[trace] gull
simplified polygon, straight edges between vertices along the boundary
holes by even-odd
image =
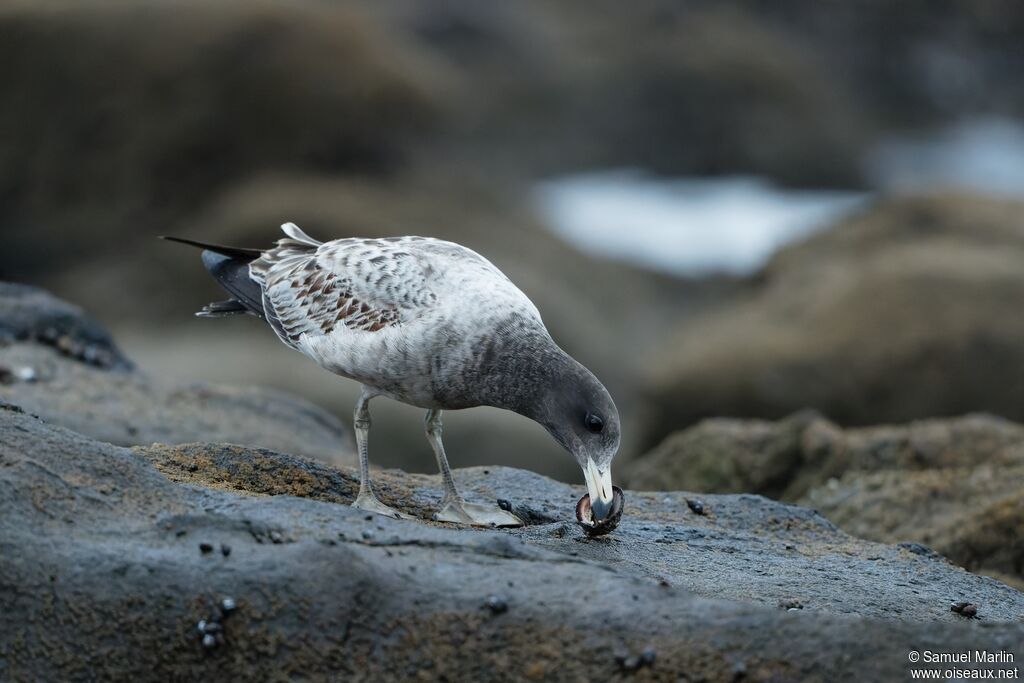
[[[433,238],[408,236],[377,239],[345,238],[320,243],[291,223],[281,226],[286,236],[267,250],[229,247],[173,237],[164,238],[203,249],[202,260],[207,271],[232,298],[207,305],[196,315],[209,318],[248,313],[266,321],[284,344],[304,354],[330,372],[362,383],[353,418],[359,460],[360,486],[354,507],[398,518],[410,517],[379,501],[371,483],[368,448],[371,398],[385,397],[425,409],[425,430],[443,479],[444,494],[435,520],[479,526],[519,526],[523,522],[502,508],[467,502],[457,489],[442,443],[442,411],[488,406],[514,411],[541,424],[582,468],[595,520],[605,520],[613,506],[611,464],[620,442],[619,416],[612,398],[600,381],[554,342],[532,301],[489,261],[462,245]]]

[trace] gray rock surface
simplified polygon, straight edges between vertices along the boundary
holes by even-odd
[[[922,420],[905,425],[843,429],[808,410],[778,422],[726,419],[708,420],[671,436],[650,453],[630,464],[625,479],[629,485],[641,488],[661,487],[721,492],[749,491],[814,507],[844,530],[861,538],[892,543],[925,544],[970,570],[982,572],[1021,587],[1024,581],[1024,426],[988,415],[971,415],[959,418]]]
[[[349,430],[336,418],[306,401],[278,392],[256,388],[239,388],[202,384],[182,384],[155,378],[134,368],[103,328],[79,309],[33,287],[0,283],[0,400],[13,401],[30,413],[103,441],[120,445],[182,442],[205,440],[257,445],[311,456],[334,462],[353,462],[353,446]]]
[[[0,680],[316,680],[621,680],[894,680],[907,676],[909,650],[1003,649],[1024,657],[1024,595],[993,580],[968,573],[932,553],[856,540],[809,510],[750,495],[710,495],[699,501],[683,493],[627,493],[625,518],[613,536],[590,541],[569,521],[580,490],[520,470],[476,468],[455,473],[470,498],[482,501],[505,499],[531,524],[522,530],[466,530],[428,521],[442,493],[434,477],[381,472],[381,496],[420,519],[397,522],[348,508],[357,486],[353,472],[266,450],[207,444],[122,448],[95,441],[4,404],[0,414]],[[980,604],[979,618],[968,620],[949,611],[954,600]],[[224,616],[220,604],[227,597],[236,607]]]

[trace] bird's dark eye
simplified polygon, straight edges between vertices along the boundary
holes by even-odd
[[[603,430],[604,422],[600,417],[592,413],[587,413],[584,420],[584,424],[588,430],[593,433],[599,433]]]

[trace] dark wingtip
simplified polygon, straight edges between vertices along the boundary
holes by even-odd
[[[262,250],[258,249],[243,248],[212,244],[189,239],[172,236],[159,236],[159,238],[165,240],[183,244],[213,252],[225,256],[233,258],[238,258],[251,261],[262,256]]]
[[[179,243],[199,248],[207,248],[207,245],[200,242],[184,238],[173,236],[161,235],[157,237],[159,239]]]

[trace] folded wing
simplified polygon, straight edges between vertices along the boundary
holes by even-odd
[[[250,276],[261,285],[266,318],[284,343],[297,349],[302,337],[343,333],[374,333],[409,322],[437,300],[431,286],[433,270],[429,260],[416,249],[416,238],[379,239],[344,239],[321,244],[289,223],[284,229],[288,236],[250,265]]]

